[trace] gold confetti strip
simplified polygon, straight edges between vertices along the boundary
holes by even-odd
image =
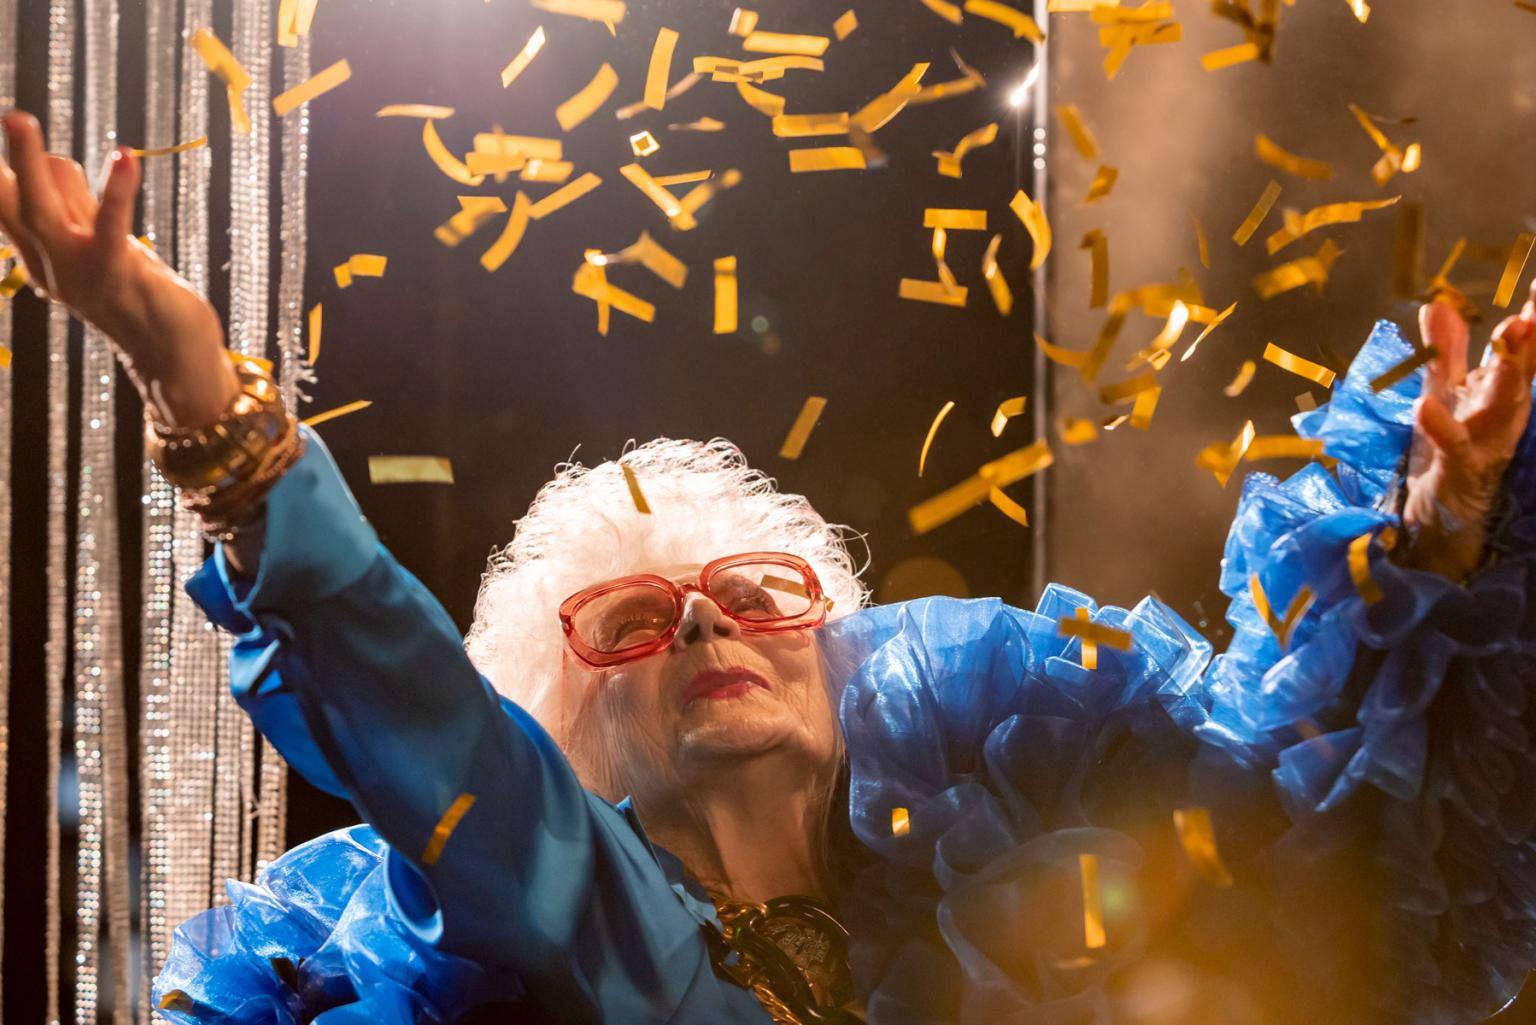
[[[1231,383],[1222,390],[1227,397],[1238,397],[1248,386],[1256,374],[1256,363],[1252,360],[1245,360],[1238,373]]]
[[[1091,670],[1098,670],[1097,645],[1094,641],[1083,637],[1080,641],[1081,663],[1084,669]],[[1079,623],[1091,623],[1091,617],[1086,607],[1078,607],[1074,612],[1074,619]]]
[[[1190,319],[1190,308],[1181,300],[1175,300],[1164,326],[1150,344],[1152,350],[1167,350],[1172,348],[1178,341]]]
[[[971,477],[908,509],[908,523],[915,534],[923,534],[945,523],[986,500],[993,488],[1002,489],[1050,466],[1054,458],[1046,442],[1041,440],[984,465]]]
[[[1351,579],[1366,605],[1373,605],[1383,600],[1384,596],[1371,571],[1369,552],[1371,542],[1376,535],[1369,531],[1352,540],[1348,548],[1348,563]],[[1390,548],[1397,534],[1393,528],[1388,527],[1381,532],[1383,547]]]
[[[197,1004],[184,992],[180,990],[170,990],[164,994],[156,1006],[162,1010],[170,1010],[185,1013],[195,1013]]]
[[[23,264],[17,263],[11,269],[0,281],[0,298],[13,299],[31,278]]]
[[[1255,437],[1244,453],[1244,461],[1253,461],[1275,458],[1289,458],[1312,459],[1324,456],[1324,442],[1319,439],[1306,439],[1291,435],[1268,435]]]
[[[847,113],[826,113],[822,114],[780,115],[773,118],[772,127],[775,136],[789,138],[846,134],[849,128],[849,119]]]
[[[758,31],[753,31],[743,39],[742,48],[748,52],[779,54],[792,54],[816,57],[822,56],[829,47],[831,40],[826,36],[803,35]]]
[[[595,189],[602,183],[602,179],[594,173],[588,172],[580,177],[531,205],[527,213],[531,220],[540,220],[561,209]]]
[[[1063,418],[1057,422],[1058,435],[1065,444],[1076,446],[1093,442],[1098,437],[1098,426],[1093,420],[1084,418]]]
[[[1495,306],[1506,308],[1510,305],[1517,285],[1536,240],[1536,236],[1529,233],[1520,233],[1511,249],[1493,300]]]
[[[477,800],[473,794],[464,793],[458,796],[436,825],[426,848],[421,857],[422,864],[433,865],[439,858],[449,838],[464,816]]]
[[[834,37],[839,41],[843,41],[857,29],[859,24],[856,12],[851,8],[837,18],[833,25]]]
[[[1424,208],[1422,204],[1409,202],[1399,206],[1394,240],[1392,266],[1392,292],[1397,298],[1410,299],[1418,295],[1423,274],[1424,248]]]
[[[677,174],[660,176],[654,176],[655,183],[667,188],[678,185],[695,183],[709,180],[714,173],[709,170],[702,170],[693,172],[685,172]]]
[[[660,149],[660,145],[649,131],[643,131],[630,136],[629,140],[633,154],[637,157],[645,157],[653,154]]]
[[[956,25],[961,24],[963,16],[961,9],[958,5],[942,0],[922,0],[923,5],[942,18]]]
[[[423,104],[393,104],[381,108],[375,113],[376,118],[396,117],[417,118],[437,120],[452,118],[455,113],[455,108],[442,106]]]
[[[474,150],[468,157],[468,165],[472,173],[476,173],[476,157],[487,158],[492,157],[519,158],[557,161],[563,159],[563,143],[561,139],[530,136],[510,135],[499,132],[477,133],[474,137]]]
[[[891,90],[876,98],[852,116],[851,123],[867,133],[874,133],[896,116],[919,90],[919,82],[930,66],[926,63],[917,63]]]
[[[891,817],[891,828],[893,836],[904,836],[910,833],[910,818],[908,809],[900,807],[892,808]]]
[[[782,116],[785,108],[785,102],[784,98],[760,89],[745,82],[737,82],[736,87],[739,94],[753,109],[771,118]]]
[[[728,169],[717,178],[702,183],[696,186],[683,196],[680,203],[684,213],[690,216],[696,215],[700,209],[710,201],[717,192],[731,189],[740,183],[742,176],[738,169]],[[673,226],[680,226],[675,220]]]
[[[632,163],[620,168],[620,173],[648,198],[659,207],[672,224],[680,230],[691,230],[697,223],[690,213],[685,211],[680,201],[671,193],[656,183],[655,179],[637,163]]]
[[[1333,264],[1342,251],[1330,239],[1323,242],[1316,255],[1291,261],[1255,276],[1253,286],[1262,299],[1267,300],[1275,296],[1310,283],[1315,285],[1320,292],[1327,281]]]
[[[1097,143],[1084,121],[1075,104],[1061,104],[1056,109],[1057,117],[1078,152],[1087,160],[1097,160],[1100,151]]]
[[[1317,207],[1296,218],[1287,218],[1290,223],[1270,235],[1266,243],[1268,252],[1272,255],[1302,236],[1321,227],[1343,223],[1355,223],[1361,220],[1364,212],[1380,209],[1394,205],[1401,199],[1400,195],[1378,201],[1358,201],[1334,203]]]
[[[307,361],[312,365],[317,361],[321,346],[323,322],[323,304],[317,303],[308,313],[308,336],[309,340]]]
[[[733,256],[717,258],[714,262],[715,299],[714,320],[714,334],[733,334],[738,328],[738,295],[737,258]]]
[[[1087,362],[1091,353],[1073,351],[1054,344],[1037,334],[1034,337],[1037,344],[1045,355],[1053,362],[1059,365],[1076,368],[1082,368]]]
[[[232,131],[237,134],[248,134],[251,130],[251,123],[243,103],[243,91],[250,86],[251,79],[249,74],[218,37],[209,28],[199,28],[193,36],[193,45],[206,67],[225,84],[231,119]]]
[[[1256,610],[1273,632],[1283,650],[1289,647],[1289,643],[1293,630],[1305,616],[1317,597],[1308,586],[1303,585],[1290,602],[1283,617],[1277,618],[1257,574],[1250,576],[1250,591]]]
[[[530,218],[532,205],[525,193],[517,191],[506,225],[497,240],[479,259],[486,272],[494,272],[500,268],[518,247],[526,231]]]
[[[1225,488],[1236,467],[1241,461],[1256,434],[1253,422],[1248,420],[1234,442],[1214,442],[1204,448],[1196,457],[1196,465],[1211,472],[1221,487]]]
[[[1117,168],[1107,165],[1101,165],[1091,183],[1087,194],[1083,202],[1087,205],[1094,203],[1108,195],[1116,182],[1119,173]]]
[[[350,268],[347,264],[343,263],[334,267],[333,272],[334,278],[338,287],[344,289],[350,287],[352,283],[352,276]]]
[[[370,482],[374,484],[425,483],[454,484],[451,461],[445,457],[375,455],[368,458]]]
[[[1285,150],[1265,135],[1261,133],[1256,136],[1255,149],[1258,158],[1268,164],[1298,177],[1314,180],[1330,180],[1334,170],[1329,162],[1300,157]]]
[[[1089,8],[1090,20],[1098,24],[1132,24],[1159,21],[1172,17],[1173,13],[1172,3],[1166,2],[1147,2],[1136,8],[1124,8],[1115,3],[1096,3]]]
[[[1209,72],[1223,69],[1235,65],[1259,59],[1260,49],[1257,43],[1248,42],[1219,50],[1206,53],[1200,59],[1201,66]]]
[[[1150,24],[1130,26],[1104,26],[1099,29],[1099,41],[1102,48],[1113,48],[1128,36],[1129,48],[1136,46],[1178,43],[1182,41],[1182,25],[1176,21],[1162,24]]]
[[[1210,263],[1208,239],[1203,225],[1198,216],[1192,213],[1192,218],[1195,230],[1200,262],[1203,268],[1209,269]]]
[[[464,166],[468,175],[482,177],[486,175],[497,176],[498,181],[503,180],[506,174],[524,169],[529,161],[527,154],[519,152],[510,152],[496,153],[480,151],[472,151],[466,155]]]
[[[1174,827],[1187,858],[1206,881],[1219,888],[1231,888],[1235,881],[1225,867],[1220,857],[1216,843],[1213,824],[1209,810],[1203,807],[1194,807],[1173,810]]]
[[[638,480],[632,468],[628,465],[621,462],[620,468],[633,503],[637,511],[644,515],[651,515],[652,511],[642,491]]]
[[[208,136],[201,136],[189,141],[164,147],[143,149],[135,148],[130,151],[137,157],[144,158],[165,156],[177,154],[200,148],[208,144]]]
[[[1088,618],[1087,608],[1080,608],[1076,611],[1082,614],[1069,617],[1059,617],[1057,624],[1057,635],[1067,638],[1075,638],[1122,651],[1131,651],[1134,647],[1134,636],[1128,631],[1095,622]]]
[[[937,413],[931,423],[926,435],[920,452],[918,466],[918,477],[923,476],[929,451],[941,424],[956,405],[955,401],[951,400],[945,403]]]
[[[1132,428],[1145,431],[1149,429],[1162,391],[1161,387],[1154,386],[1141,391],[1136,395],[1129,422]]]
[[[902,299],[926,302],[955,307],[963,307],[967,304],[968,289],[962,286],[952,286],[944,281],[931,281],[916,279],[902,278],[899,283],[898,296]]]
[[[942,228],[948,230],[987,230],[987,211],[978,209],[932,208],[925,208],[923,226],[927,228]]]
[[[1250,239],[1271,209],[1282,191],[1282,186],[1277,181],[1271,180],[1245,219],[1233,235],[1233,241],[1241,247]]]
[[[478,196],[458,196],[461,209],[436,229],[434,235],[443,245],[455,247],[489,221],[498,213],[506,212],[507,208],[503,200],[498,197]]]
[[[545,183],[561,183],[566,181],[574,171],[574,164],[566,161],[550,161],[534,159],[527,162],[519,174],[521,180]]]
[[[507,88],[532,62],[546,44],[546,36],[543,26],[538,26],[517,55],[502,69],[500,77],[503,87]]]
[[[279,117],[283,117],[300,106],[336,88],[350,79],[352,73],[348,61],[343,59],[331,65],[302,83],[279,95],[271,101],[275,114]]]
[[[1102,308],[1107,303],[1109,282],[1109,255],[1107,238],[1101,229],[1092,229],[1083,236],[1078,248],[1090,250],[1091,263],[1091,278],[1089,302],[1089,309]]]
[[[1009,317],[1013,304],[1012,292],[998,264],[997,255],[1002,239],[1001,234],[995,234],[991,240],[983,255],[982,272],[1000,315]]]
[[[1050,226],[1042,207],[1035,203],[1021,188],[1010,202],[1010,208],[1023,224],[1034,243],[1030,266],[1031,270],[1038,269],[1045,261],[1051,248],[1052,238]]]
[[[731,82],[761,82],[783,78],[787,71],[796,70],[819,72],[824,71],[825,63],[821,59],[804,55],[791,55],[769,57],[745,62],[730,58],[710,56],[694,57],[693,68],[695,73],[710,74],[713,80]]]
[[[603,268],[584,260],[573,279],[572,291],[592,300],[598,304],[600,334],[607,335],[608,310],[612,308],[647,323],[654,322],[655,306],[626,291],[608,283]]]
[[[810,396],[805,402],[783,443],[779,452],[780,457],[792,460],[799,458],[812,431],[827,404],[827,399],[819,396]]]
[[[1345,0],[1357,20],[1362,24],[1366,23],[1369,17],[1371,9],[1366,0]]]
[[[993,122],[967,133],[956,145],[953,151],[933,150],[933,156],[938,160],[938,174],[959,179],[962,175],[962,160],[971,151],[991,144],[995,141],[998,131],[998,124]]]
[[[1099,878],[1099,864],[1096,856],[1092,854],[1079,854],[1079,866],[1082,886],[1084,913],[1084,944],[1087,949],[1093,950],[1103,948],[1107,942],[1103,919],[1102,896]]]
[[[1111,307],[1093,346],[1089,351],[1080,369],[1080,374],[1085,383],[1092,383],[1098,376],[1124,324],[1126,317],[1125,311]]]
[[[758,13],[749,9],[735,8],[727,31],[733,36],[744,37],[752,33],[755,29],[759,19]]]
[[[613,26],[623,21],[626,11],[625,0],[529,0],[534,8],[552,13],[576,17]]]
[[[13,356],[12,350],[3,344],[0,344],[0,369],[8,369],[11,367]]]
[[[452,180],[466,186],[477,187],[483,183],[484,176],[471,173],[467,165],[452,154],[443,143],[437,130],[435,119],[426,119],[423,125],[423,144],[427,153],[439,170]]]
[[[308,426],[313,427],[345,415],[368,408],[372,405],[371,400],[359,400],[342,405],[304,419],[303,423]]]
[[[994,487],[988,490],[987,498],[991,504],[1021,526],[1027,527],[1030,525],[1027,509],[998,488]]]
[[[1099,392],[1100,402],[1110,405],[1138,396],[1143,392],[1157,386],[1155,373],[1145,373],[1134,378],[1101,388]]]
[[[931,102],[964,94],[986,86],[986,80],[979,72],[964,61],[955,49],[951,48],[950,54],[961,74],[961,78],[922,87],[909,101],[909,105],[914,105]]]
[[[590,257],[592,262],[603,265],[638,263],[675,289],[683,289],[689,272],[685,264],[653,239],[647,231],[642,231],[636,242],[615,254],[597,254]]]
[[[1045,37],[1039,26],[1030,15],[995,0],[965,0],[963,12],[1000,23],[1012,31],[1014,38],[1027,38],[1036,45],[1044,45]]]
[[[1372,391],[1378,393],[1390,387],[1414,373],[1418,368],[1432,361],[1438,354],[1436,349],[1431,346],[1415,352],[1371,381]]]
[[[608,100],[618,83],[618,77],[610,65],[604,62],[591,81],[574,95],[556,108],[556,119],[562,130],[568,132],[586,120]]]
[[[990,427],[993,437],[999,437],[1005,428],[1009,420],[1023,413],[1027,399],[1026,395],[1003,400],[999,405],[994,413]]]
[[[1362,128],[1381,151],[1381,156],[1371,170],[1372,181],[1379,187],[1383,187],[1399,170],[1409,174],[1418,169],[1421,162],[1421,148],[1419,142],[1412,143],[1405,149],[1391,142],[1376,124],[1376,120],[1390,120],[1383,118],[1377,118],[1351,102],[1348,107]],[[1405,119],[1394,123],[1411,123],[1413,119]]]
[[[789,150],[789,165],[791,173],[801,173],[857,169],[861,170],[867,167],[863,151],[855,147],[826,147]]]
[[[653,110],[663,110],[667,97],[668,81],[675,48],[679,38],[679,32],[662,26],[658,31],[650,58],[644,90],[643,104]]]
[[[1336,378],[1335,372],[1321,365],[1283,349],[1273,343],[1269,343],[1264,351],[1263,359],[1288,371],[1310,380],[1325,388],[1331,388]]]

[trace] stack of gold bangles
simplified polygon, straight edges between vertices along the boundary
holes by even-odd
[[[146,450],[168,482],[178,489],[183,507],[200,515],[210,540],[231,541],[236,530],[256,517],[262,498],[303,453],[304,439],[293,416],[285,408],[278,389],[269,372],[254,359],[234,357],[241,390],[229,408],[212,424],[194,428],[173,427],[157,417],[152,404],[146,406]]]

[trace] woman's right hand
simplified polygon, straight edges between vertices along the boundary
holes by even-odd
[[[68,305],[74,313],[106,333],[145,401],[155,405],[164,419],[178,427],[211,424],[230,405],[238,391],[237,379],[224,351],[224,333],[215,309],[130,232],[141,173],[135,156],[124,147],[113,151],[99,203],[91,194],[83,170],[72,159],[46,154],[41,128],[32,116],[15,110],[3,118],[11,165],[0,159],[0,229],[17,248],[32,279],[49,299]]]

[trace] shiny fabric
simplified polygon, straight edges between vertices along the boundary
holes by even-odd
[[[848,841],[838,852],[855,979],[874,1025],[1195,1022],[1477,1022],[1511,998],[1536,958],[1536,777],[1526,692],[1536,682],[1526,573],[1536,542],[1536,428],[1523,441],[1487,566],[1464,586],[1400,566],[1374,541],[1369,564],[1384,599],[1366,606],[1347,570],[1349,542],[1397,522],[1391,499],[1409,445],[1417,375],[1377,395],[1368,382],[1411,352],[1392,324],[1380,323],[1325,407],[1296,418],[1298,434],[1323,439],[1339,466],[1248,477],[1224,556],[1222,584],[1236,636],[1221,657],[1173,611],[1150,597],[1127,611],[1053,584],[1030,612],[992,600],[929,599],[866,610],[828,625],[819,634],[829,673],[846,682],[840,711],[849,751]],[[255,887],[231,884],[234,903],[184,925],[154,993],[179,989],[200,1008],[179,1021],[456,1021],[478,1006],[537,1004],[561,1021],[764,1022],[760,1008],[710,975],[701,932],[714,914],[674,857],[648,843],[633,814],[582,791],[547,734],[472,674],[447,617],[374,541],[319,444],[272,495],[263,577],[244,589],[215,561],[188,586],[214,619],[237,632],[235,695],[294,765],[321,786],[350,797],[370,823],[290,851]],[[1191,805],[1210,809],[1230,888],[1201,877],[1181,852],[1171,813]],[[1136,639],[1130,652],[1100,646],[1094,671],[1055,624],[1079,608]],[[1317,598],[1284,651],[1252,605],[1252,575],[1281,609],[1304,584]],[[1080,855],[1098,859],[1107,945],[1085,949]],[[423,865],[417,853],[456,794],[478,795],[437,865]],[[284,982],[273,958],[295,964],[298,986]],[[905,809],[911,830],[894,836],[892,811]]]

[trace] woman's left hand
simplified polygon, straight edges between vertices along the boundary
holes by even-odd
[[[1417,568],[1434,571],[1460,582],[1481,563],[1488,522],[1508,465],[1525,430],[1532,404],[1532,377],[1536,370],[1536,287],[1519,315],[1507,318],[1492,332],[1494,351],[1478,368],[1467,371],[1468,325],[1453,306],[1437,301],[1420,308],[1422,342],[1438,351],[1429,366],[1423,393],[1417,405],[1404,521],[1408,534],[1408,562]]]

